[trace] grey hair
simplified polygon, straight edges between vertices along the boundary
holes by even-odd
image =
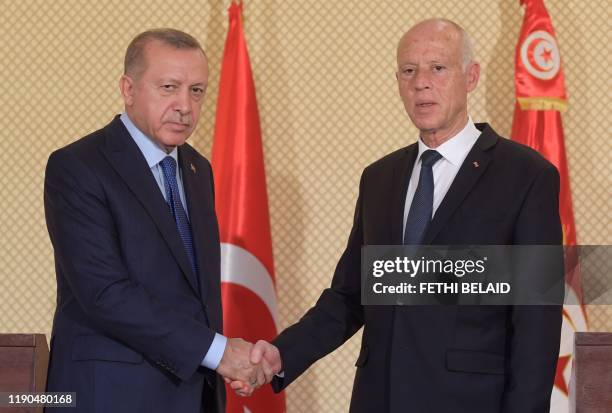
[[[466,71],[469,64],[474,60],[473,43],[471,37],[467,31],[460,26],[455,24],[455,25],[459,32],[461,37],[462,47],[462,67],[464,72]]]
[[[144,50],[146,45],[150,42],[156,40],[178,49],[198,49],[206,56],[199,42],[192,36],[182,31],[170,28],[159,28],[145,31],[133,38],[127,48],[124,60],[124,74],[135,76],[139,75],[146,67],[146,62],[144,58]]]

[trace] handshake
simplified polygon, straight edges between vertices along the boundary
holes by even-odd
[[[266,383],[270,383],[275,375],[281,371],[282,367],[282,363],[279,350],[273,345],[261,339],[254,345],[240,338],[228,338],[225,350],[221,360],[216,370],[225,380],[236,393],[241,396],[250,396],[254,390]]]

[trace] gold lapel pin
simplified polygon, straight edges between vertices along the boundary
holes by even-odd
[[[193,163],[190,163],[190,168],[195,175],[196,172],[196,168]]]
[[[480,166],[478,162],[476,161],[473,162],[474,167],[478,168]]]

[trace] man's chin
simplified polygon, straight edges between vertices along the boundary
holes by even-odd
[[[439,124],[435,122],[432,121],[428,122],[423,121],[421,122],[413,122],[417,128],[421,133],[430,133],[435,131],[439,128]]]
[[[189,137],[189,134],[182,133],[180,134],[169,134],[166,136],[161,137],[159,142],[166,150],[170,149],[171,150],[175,147],[180,146],[186,142]]]
[[[408,114],[413,124],[420,130],[427,130],[436,129],[439,125],[440,122],[434,114],[416,114]]]

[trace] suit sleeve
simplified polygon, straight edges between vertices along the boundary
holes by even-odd
[[[57,266],[82,309],[93,325],[101,332],[123,343],[182,380],[188,380],[199,366],[216,334],[204,324],[189,315],[178,312],[158,300],[131,277],[123,260],[113,217],[106,202],[104,189],[94,173],[67,150],[60,150],[50,156],[46,170],[44,196],[46,221],[53,246]]]
[[[276,392],[280,391],[291,383],[316,361],[333,351],[356,333],[363,325],[363,310],[361,304],[360,270],[361,256],[361,249],[363,241],[361,205],[361,192],[364,178],[362,176],[353,225],[346,248],[337,265],[330,288],[325,289],[314,306],[295,324],[283,331],[273,342],[279,349],[283,363],[284,377],[274,377],[272,385]]]
[[[502,408],[502,413],[548,413],[559,350],[562,318],[562,309],[560,305],[535,306],[519,306],[512,307],[509,326],[508,366],[509,370]],[[515,227],[514,244],[549,245],[562,245],[562,234],[558,210],[559,176],[555,167],[549,164],[538,175],[529,191],[519,214]],[[562,255],[560,255],[559,269],[562,277]]]

